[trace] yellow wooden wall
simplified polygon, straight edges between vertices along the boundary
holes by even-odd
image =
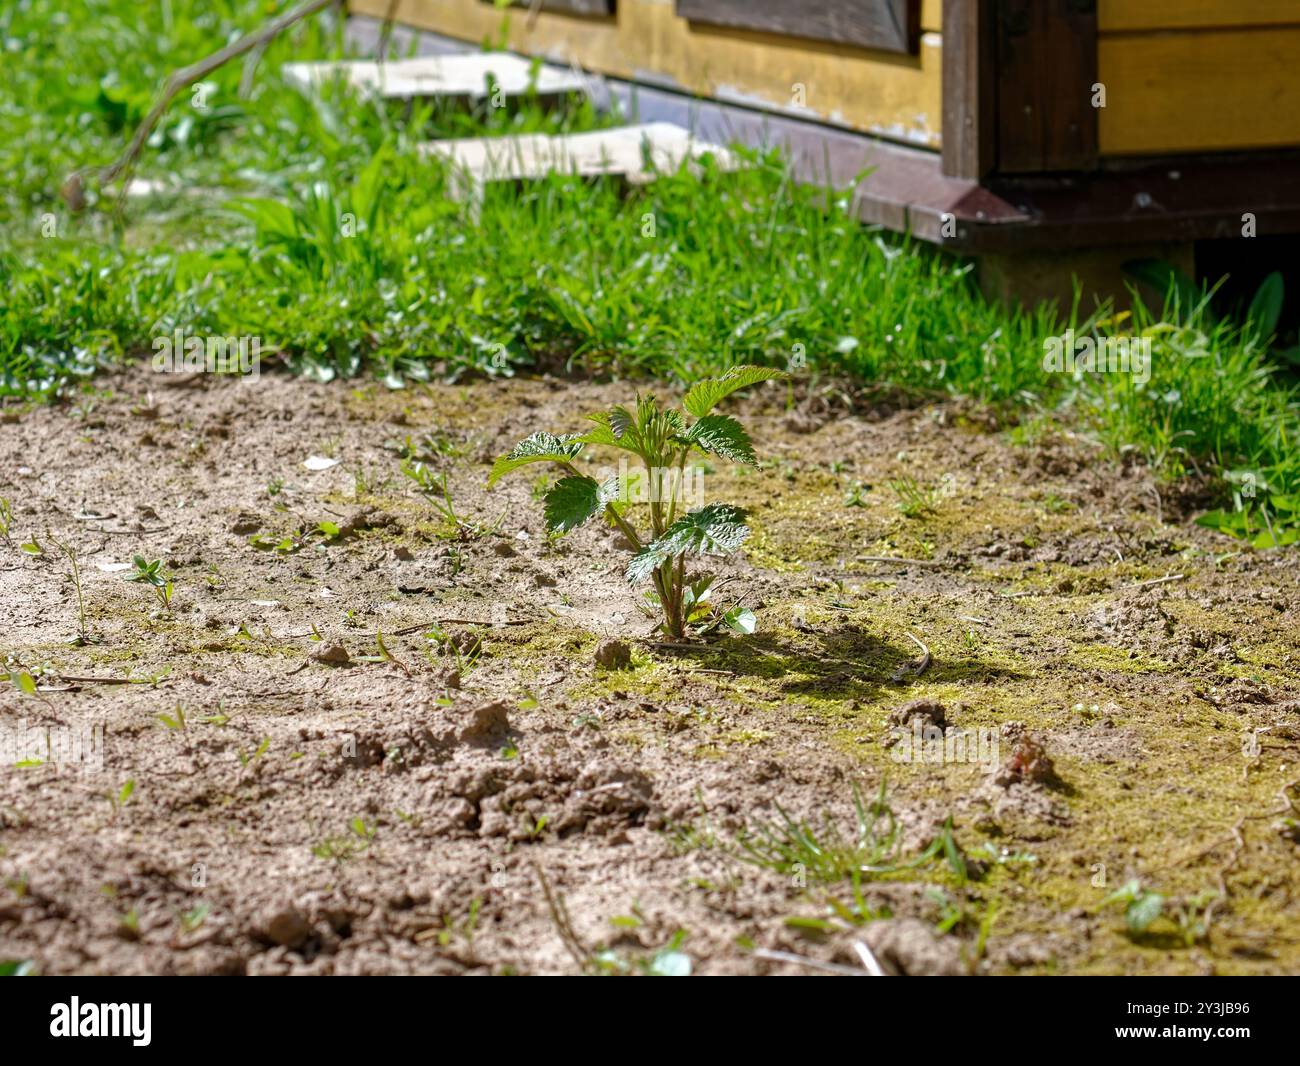
[[[621,77],[674,86],[685,91],[794,112],[905,143],[938,150],[941,144],[941,0],[922,1],[920,55],[906,56],[760,33],[704,27],[676,17],[673,0],[619,0],[616,19],[594,19],[542,13],[531,27],[525,10],[510,9],[509,48]],[[1099,145],[1102,156],[1116,156],[1300,146],[1300,0],[1099,0],[1099,77],[1107,91],[1107,106],[1099,114]],[[483,0],[400,0],[396,16],[403,22],[476,43],[498,35],[503,15]],[[353,12],[382,16],[390,0],[351,0]],[[804,111],[795,109],[795,85],[803,86]]]
[[[941,135],[940,50],[939,30],[942,0],[923,0],[920,55],[906,56],[781,36],[693,25],[675,14],[674,0],[618,0],[616,19],[593,19],[541,13],[530,32],[526,10],[510,8],[509,48],[566,64],[572,62],[608,75],[669,85],[693,93],[786,110],[918,146],[938,149]],[[406,23],[476,43],[497,35],[503,15],[483,0],[400,0],[396,18]],[[351,0],[354,13],[383,16],[389,0]],[[803,86],[804,111],[795,109],[795,85]]]
[[[1100,153],[1111,156],[1300,146],[1300,0],[1099,0],[1099,78],[1107,89],[1107,106],[1099,115]]]

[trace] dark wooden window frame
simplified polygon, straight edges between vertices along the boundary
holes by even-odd
[[[829,42],[910,55],[918,53],[920,30],[920,0],[676,0],[677,14],[694,23],[743,30],[764,32],[817,41]]]

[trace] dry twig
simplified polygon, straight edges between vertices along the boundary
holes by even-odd
[[[110,165],[99,170],[100,184],[107,185],[120,178],[124,178],[118,199],[119,209],[128,186],[130,173],[154,128],[172,102],[185,88],[202,79],[230,61],[264,46],[273,38],[294,24],[339,0],[306,0],[302,4],[245,35],[211,55],[170,73],[163,84],[161,93],[148,113],[137,128],[124,153]],[[65,182],[62,193],[65,200],[74,211],[85,204],[83,170],[75,171]]]

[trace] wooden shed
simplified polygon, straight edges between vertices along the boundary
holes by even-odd
[[[846,180],[866,166],[874,168],[857,191],[861,217],[979,257],[985,286],[1027,298],[1063,293],[1075,273],[1097,291],[1119,291],[1119,263],[1135,255],[1156,254],[1191,269],[1200,242],[1274,237],[1300,231],[1300,0],[538,0],[523,0],[512,9],[506,44],[512,49],[664,92],[708,99],[733,112],[763,115],[762,125],[730,122],[728,128],[789,145],[798,170],[811,180]],[[504,13],[488,0],[397,0],[398,21],[472,44],[499,37]],[[354,14],[385,16],[393,0],[351,0]]]

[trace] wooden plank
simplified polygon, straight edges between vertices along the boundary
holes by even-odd
[[[485,183],[538,179],[552,173],[573,174],[589,177],[615,174],[636,185],[653,181],[659,174],[674,172],[684,163],[710,153],[722,169],[736,169],[742,165],[740,158],[723,146],[699,139],[683,127],[661,121],[571,135],[522,134],[490,138],[472,138],[430,142],[419,147],[423,154],[448,161],[454,172],[453,190],[457,199],[473,199]]]
[[[1062,249],[1156,242],[1179,242],[1215,238],[1241,239],[1243,211],[1254,214],[1260,235],[1300,232],[1300,154],[1275,153],[1248,157],[1204,157],[1151,161],[1084,176],[991,178],[987,191],[1022,210],[1030,221],[1025,227],[987,228],[977,234],[975,250]]]
[[[1200,28],[1219,28],[1295,24],[1300,24],[1300,5],[1294,0],[1141,0],[1098,0],[1098,25],[1101,33]]]
[[[1100,114],[1100,148],[1104,155],[1135,155],[1172,152],[1219,151],[1300,145],[1300,27],[1102,37],[1099,49],[1099,78],[1107,87],[1107,106]]]
[[[996,14],[997,118],[998,131],[997,170],[1010,173],[1091,169],[1098,156],[1097,109],[1092,106],[1093,85],[1098,81],[1095,0],[997,0]]]
[[[945,175],[979,180],[993,168],[996,152],[995,96],[996,88],[996,70],[994,65],[993,0],[944,0],[942,166]]]
[[[841,129],[867,132],[893,141],[931,149],[939,148],[941,123],[941,40],[937,33],[923,33],[916,56],[867,51],[858,47],[755,32],[723,33],[678,17],[672,0],[617,0],[615,19],[578,19],[540,13],[535,21],[512,11],[505,44],[511,51],[542,56],[550,61],[670,89],[688,95],[722,98],[756,108],[834,124]],[[396,12],[400,21],[475,45],[502,33],[502,12],[478,0],[402,0]],[[390,0],[350,0],[351,12],[383,18]],[[939,0],[925,0],[931,17]]]
[[[906,54],[915,53],[918,44],[920,25],[920,0],[801,0],[797,5],[781,0],[676,0],[677,13],[689,21],[737,29],[762,31],[787,36],[826,41]]]
[[[507,53],[470,53],[460,55],[425,56],[384,62],[358,61],[287,63],[282,68],[282,75],[290,83],[309,90],[336,78],[348,79],[359,91],[374,93],[385,98],[407,99],[433,97],[484,99],[490,94],[489,85],[496,85],[507,98],[535,93],[547,96],[586,92],[586,83],[581,76],[569,70],[544,63],[534,74],[530,61]]]

